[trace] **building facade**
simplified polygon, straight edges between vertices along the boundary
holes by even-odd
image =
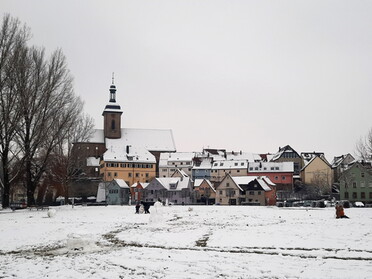
[[[339,180],[340,182],[340,200],[348,200],[352,202],[356,202],[359,201],[365,204],[372,204],[372,168],[371,163],[361,162],[355,162],[346,170],[342,173]]]

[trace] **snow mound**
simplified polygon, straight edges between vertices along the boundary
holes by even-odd
[[[67,243],[66,245],[68,250],[71,251],[83,251],[87,252],[88,251],[94,250],[98,247],[97,246],[94,241],[92,236],[87,234],[79,233],[72,233],[68,235]]]
[[[56,210],[54,209],[50,209],[47,211],[47,215],[50,219],[51,218],[55,217],[56,213]]]
[[[162,203],[158,201],[159,202],[155,202],[154,207],[150,213],[149,224],[154,225],[158,225],[163,223],[164,222],[163,211],[163,207]]]

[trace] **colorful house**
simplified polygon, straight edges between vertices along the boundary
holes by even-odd
[[[130,192],[129,186],[128,186],[124,180],[120,179],[115,179],[108,183],[106,190],[106,203],[109,205],[120,205],[129,204]]]
[[[106,139],[106,145],[108,149],[103,155],[103,159],[101,162],[101,172],[104,181],[110,181],[114,179],[124,179],[128,185],[132,185],[136,182],[148,182],[156,176],[156,159],[151,153],[144,148],[136,145],[133,146],[129,145],[124,148],[118,140]]]
[[[292,193],[293,189],[294,166],[293,162],[255,162],[249,163],[248,170],[248,176],[265,176],[269,178],[276,186],[276,190],[278,200],[283,200],[288,197],[288,193]]]
[[[170,177],[166,178],[154,178],[144,190],[144,197],[145,201],[150,202],[155,202],[160,199],[163,202],[168,202],[172,204],[191,204],[192,200],[191,201],[192,183],[190,177]]]
[[[304,184],[313,185],[321,187],[325,192],[331,192],[331,188],[333,181],[333,174],[331,166],[325,158],[324,153],[318,152],[314,152],[310,153],[300,153],[304,161],[304,166],[301,171],[301,179]]]
[[[209,180],[205,179],[196,179],[194,182],[194,200],[199,204],[204,204],[208,205],[215,204],[216,192],[216,191],[212,184]]]
[[[223,205],[246,205],[244,204],[253,205],[276,205],[276,194],[275,185],[268,177],[258,176],[257,177],[251,176],[245,176],[233,177],[228,173],[219,185],[216,190],[216,203]]]
[[[372,204],[372,166],[370,162],[355,162],[346,170],[342,173],[339,180],[340,182],[340,199],[348,200],[352,202],[360,201],[366,204]]]
[[[136,182],[138,183],[134,183],[130,188],[131,200],[132,205],[133,204],[137,203],[135,202],[143,201],[143,189],[147,187],[149,183],[140,182]]]

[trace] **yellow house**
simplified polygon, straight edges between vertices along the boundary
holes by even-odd
[[[156,177],[156,159],[151,153],[144,148],[136,146],[127,146],[124,148],[121,144],[115,145],[116,141],[114,140],[106,139],[106,145],[109,149],[103,154],[103,159],[100,164],[100,171],[104,181],[111,181],[114,179],[123,179],[128,185],[132,185],[137,182],[143,183],[144,182],[149,182]]]
[[[332,183],[333,179],[333,174],[331,166],[326,159],[323,153],[318,153],[315,152],[311,153],[300,153],[304,161],[304,166],[301,171],[301,176],[302,182],[306,184],[318,186],[331,190]]]

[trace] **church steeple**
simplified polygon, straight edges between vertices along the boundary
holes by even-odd
[[[116,86],[114,84],[114,72],[112,75],[112,85],[110,87],[110,100],[108,101],[113,102],[115,103],[116,101]]]
[[[109,89],[110,95],[109,103],[106,106],[102,114],[104,118],[104,137],[114,139],[121,138],[121,116],[123,112],[121,109],[120,105],[116,103],[116,87],[114,84],[114,74],[112,77],[112,84]]]

